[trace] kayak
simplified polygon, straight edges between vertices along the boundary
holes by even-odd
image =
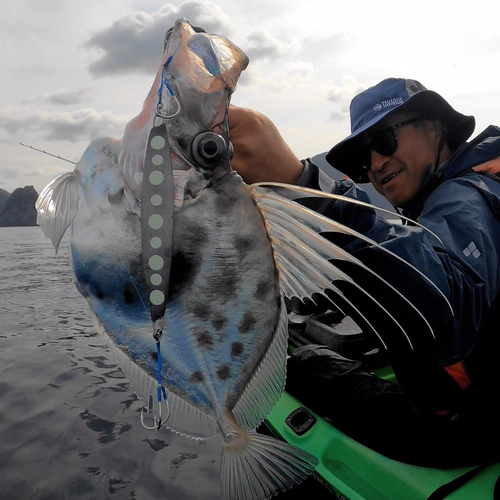
[[[316,478],[331,494],[331,498],[343,500],[444,500],[496,499],[500,489],[500,463],[444,470],[410,465],[390,459],[364,446],[340,431],[285,391],[281,398],[266,419],[265,425],[272,434],[316,456],[319,461],[316,471]],[[344,351],[355,345],[361,354],[370,353],[375,359],[379,353],[366,344],[367,340],[363,333],[350,325],[326,330],[314,319],[311,325],[299,332],[292,320],[290,331],[291,348],[308,343],[325,343],[338,347],[340,343]],[[379,377],[395,381],[394,374],[388,365],[373,370]]]

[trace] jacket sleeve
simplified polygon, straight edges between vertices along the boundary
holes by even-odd
[[[440,295],[427,283],[417,279],[415,271],[406,266],[400,266],[373,246],[356,239],[347,242],[343,247],[388,281],[419,308],[433,327],[437,337],[437,355],[440,366],[449,366],[464,359],[473,347],[479,331],[500,288],[499,252],[500,248],[500,184],[479,174],[472,174],[460,178],[448,180],[436,189],[426,201],[419,222],[440,237],[442,243],[422,228],[393,224],[377,214],[374,210],[341,202],[334,202],[322,207],[323,214],[364,234],[412,264],[430,279],[444,294],[452,305],[454,316]],[[365,192],[349,180],[334,181],[330,192],[365,201],[369,201]],[[303,175],[309,170],[308,187],[323,188],[326,184],[317,166],[307,163]]]

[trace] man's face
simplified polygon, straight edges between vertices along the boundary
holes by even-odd
[[[439,137],[432,122],[428,121],[422,121],[397,127],[394,133],[397,137],[397,149],[390,156],[384,156],[371,149],[371,169],[367,174],[375,189],[393,205],[399,207],[403,207],[414,197],[421,187],[424,177],[430,165],[436,161]],[[395,114],[381,124],[378,130],[390,127],[407,120],[412,117]]]

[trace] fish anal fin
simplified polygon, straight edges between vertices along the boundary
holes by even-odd
[[[91,317],[96,329],[106,341],[110,351],[112,351],[116,357],[118,364],[124,373],[132,388],[137,395],[143,402],[144,407],[149,409],[151,403],[151,414],[155,415],[158,421],[160,416],[164,419],[166,414],[168,415],[165,425],[166,428],[175,433],[194,440],[206,441],[215,437],[217,424],[213,417],[193,405],[167,387],[168,412],[160,414],[157,395],[158,381],[132,360],[126,351],[116,344],[97,317],[91,311]]]
[[[255,370],[252,376],[243,389],[232,411],[237,424],[246,430],[255,428],[266,417],[278,400],[284,388],[286,373],[286,361],[288,334],[286,307],[282,300],[279,321],[273,339]]]

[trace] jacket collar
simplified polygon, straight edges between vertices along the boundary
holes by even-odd
[[[410,203],[403,211],[403,215],[415,220],[419,217],[423,209],[424,203],[431,193],[443,182],[449,179],[461,176],[473,167],[492,159],[500,156],[500,128],[496,126],[489,126],[484,131],[471,141],[463,144],[459,147],[447,161],[442,164],[435,171],[431,166],[423,182],[423,186]]]

